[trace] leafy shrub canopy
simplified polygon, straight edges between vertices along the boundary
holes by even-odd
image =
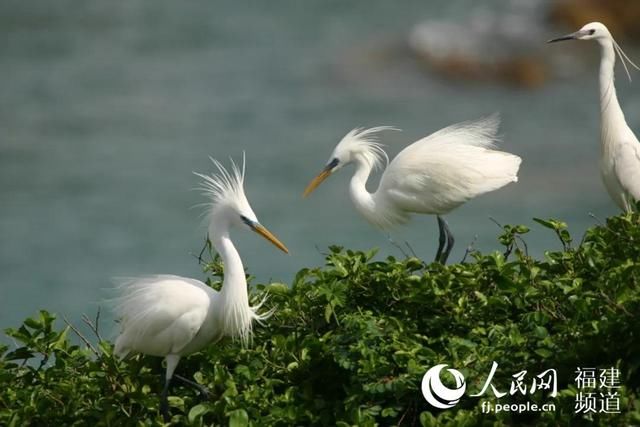
[[[472,262],[445,266],[425,263],[415,258],[373,261],[375,252],[356,252],[331,246],[324,268],[301,269],[290,286],[278,283],[256,286],[255,300],[268,293],[268,305],[278,307],[275,315],[263,326],[257,327],[253,345],[247,349],[226,339],[182,360],[179,372],[208,387],[214,397],[203,403],[195,392],[174,381],[170,399],[172,423],[187,425],[271,426],[306,425],[346,426],[403,425],[499,426],[506,425],[627,425],[640,423],[640,407],[637,401],[640,388],[639,292],[640,216],[631,214],[612,218],[588,231],[575,248],[563,222],[536,220],[558,235],[564,250],[546,252],[541,261],[528,256],[522,235],[530,232],[526,226],[505,226],[499,240],[504,252],[471,253]],[[0,425],[162,425],[158,410],[163,371],[158,358],[138,356],[122,363],[113,358],[111,342],[74,344],[72,325],[60,329],[52,315],[44,311],[16,329],[5,330],[20,345],[12,350],[0,344]],[[555,412],[481,414],[479,399],[465,395],[453,409],[437,410],[427,405],[419,389],[423,374],[432,366],[443,363],[460,370],[468,380],[467,389],[480,390],[494,360],[500,364],[492,384],[507,391],[515,373],[525,369],[534,374],[553,367],[559,373]],[[577,367],[615,367],[621,371],[620,414],[575,414],[575,371]],[[214,278],[222,276],[222,267],[216,260],[205,269]],[[544,403],[550,400],[545,394],[532,394],[527,399]],[[516,396],[506,396],[507,403],[518,403]],[[482,399],[495,399],[490,392]],[[210,284],[220,287],[219,279]]]

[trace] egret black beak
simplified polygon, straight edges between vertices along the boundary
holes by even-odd
[[[574,40],[579,39],[581,36],[586,35],[586,32],[580,31],[578,31],[558,38],[552,39],[547,41],[547,43],[552,43],[561,41]]]
[[[259,224],[255,223],[251,225],[252,230],[263,237],[269,241],[285,253],[289,253],[289,251],[285,245],[276,237],[268,230],[263,226]]]
[[[338,164],[338,159],[334,158],[309,184],[304,191],[303,198],[307,196],[312,192],[327,178],[330,176]]]

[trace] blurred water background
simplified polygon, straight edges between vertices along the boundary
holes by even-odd
[[[177,2],[165,0],[24,2],[4,0],[0,6],[0,328],[14,326],[43,307],[77,322],[83,312],[92,316],[107,294],[111,277],[156,273],[169,273],[204,278],[196,259],[206,233],[193,206],[203,201],[191,171],[212,172],[209,155],[224,161],[247,154],[246,192],[259,219],[290,247],[288,257],[252,233],[239,230],[232,236],[255,283],[289,282],[299,268],[322,265],[327,246],[334,244],[356,249],[380,248],[379,257],[403,255],[383,234],[366,223],[351,206],[347,188],[350,170],[342,170],[307,199],[300,197],[306,184],[326,162],[336,142],[355,126],[395,125],[405,131],[383,134],[390,154],[421,137],[446,125],[500,111],[503,119],[501,147],[524,158],[519,183],[472,201],[447,217],[458,241],[450,260],[460,261],[467,245],[477,236],[475,246],[484,251],[497,250],[499,229],[488,217],[503,223],[523,223],[534,228],[525,241],[533,254],[560,247],[551,233],[532,222],[532,217],[565,219],[576,239],[596,221],[589,212],[602,219],[617,212],[602,186],[597,167],[599,130],[596,46],[543,46],[545,39],[574,30],[535,24],[544,21],[545,1],[367,1]],[[425,19],[464,23],[471,15],[500,17],[505,14],[530,25],[530,35],[551,57],[579,49],[586,61],[565,63],[559,77],[536,89],[454,80],[427,71],[406,49],[410,29]],[[432,260],[437,245],[437,224],[433,217],[416,217],[410,226],[392,233],[395,242],[407,241],[422,258]],[[640,88],[619,76],[618,92],[630,126],[640,130]],[[638,52],[628,48],[631,58],[638,58]]]

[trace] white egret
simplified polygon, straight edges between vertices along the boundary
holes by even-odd
[[[121,294],[116,300],[116,314],[121,320],[121,331],[115,342],[115,353],[120,359],[134,352],[164,357],[166,362],[165,382],[161,397],[161,412],[168,421],[168,409],[167,396],[169,385],[179,361],[182,356],[195,352],[225,336],[230,336],[246,345],[251,337],[253,320],[260,322],[272,313],[261,314],[257,312],[261,305],[250,307],[245,273],[242,261],[229,236],[230,229],[234,227],[247,227],[265,238],[287,254],[289,250],[272,234],[260,224],[245,195],[243,187],[244,175],[244,158],[241,172],[232,162],[232,173],[228,172],[220,163],[212,159],[218,170],[217,174],[211,176],[196,174],[203,179],[201,189],[210,200],[207,207],[209,233],[213,245],[220,255],[224,265],[224,279],[220,293],[198,280],[170,275],[160,275],[125,280],[120,287]],[[206,390],[197,384],[177,375],[175,377],[197,388],[204,394]]]
[[[635,201],[640,200],[640,144],[634,133],[627,124],[622,110],[619,104],[614,83],[614,67],[617,53],[630,80],[629,71],[625,61],[635,68],[639,69],[622,50],[610,33],[606,26],[598,22],[593,22],[586,25],[576,32],[565,36],[550,40],[549,43],[568,40],[594,40],[598,42],[601,48],[601,57],[599,81],[600,89],[601,141],[600,167],[601,177],[610,196],[619,207],[628,212],[633,211]]]
[[[352,130],[337,144],[325,168],[310,183],[304,192],[306,197],[330,175],[347,164],[355,163],[356,169],[350,183],[350,196],[357,210],[372,224],[383,229],[408,222],[412,213],[436,215],[439,227],[439,244],[435,260],[445,264],[455,240],[442,216],[475,196],[497,189],[517,180],[517,174],[521,160],[519,156],[494,150],[499,119],[496,115],[476,121],[458,123],[440,130],[406,147],[389,163],[388,158],[376,136],[377,132],[393,129],[389,127],[378,127]],[[371,171],[382,163],[384,158],[388,164],[383,173],[377,190],[373,193],[367,192],[366,183]]]

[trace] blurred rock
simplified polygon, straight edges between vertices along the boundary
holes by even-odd
[[[500,16],[485,14],[478,15],[469,22],[462,24],[438,21],[425,21],[416,26],[409,37],[409,45],[417,58],[432,69],[449,78],[460,78],[469,80],[492,81],[527,88],[535,88],[544,84],[548,76],[548,67],[539,49],[542,45],[536,35],[540,34],[538,27],[533,21],[520,15]]]

